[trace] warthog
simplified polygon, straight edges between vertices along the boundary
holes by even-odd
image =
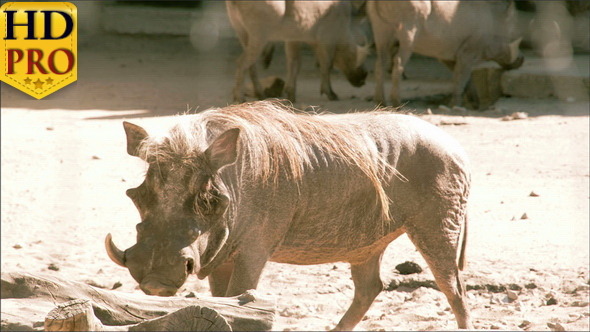
[[[520,40],[511,41],[511,31],[513,24],[514,7],[511,1],[441,1],[427,0],[405,1],[386,1],[370,0],[367,4],[367,10],[373,30],[377,53],[375,72],[376,85],[374,99],[379,104],[385,104],[383,85],[384,68],[389,57],[393,54],[392,86],[391,97],[393,105],[401,105],[400,90],[400,80],[406,64],[413,52],[439,59],[453,71],[453,86],[452,105],[461,105],[462,96],[474,65],[481,60],[493,60],[506,69],[512,69],[521,66],[524,59],[518,50]]]
[[[150,136],[142,127],[125,122],[128,154],[142,158],[149,164],[144,183],[126,192],[140,211],[141,221],[137,226],[137,243],[124,251],[118,249],[107,234],[106,248],[111,260],[127,268],[146,294],[173,296],[192,272],[202,279],[208,276],[213,296],[234,296],[256,287],[266,261],[306,265],[342,261],[350,263],[355,290],[353,302],[337,326],[337,330],[352,329],[363,317],[375,298],[384,288],[379,272],[382,255],[389,243],[406,233],[428,263],[440,289],[446,296],[461,328],[471,327],[459,270],[463,268],[466,234],[466,207],[470,184],[469,164],[465,153],[456,141],[440,129],[416,117],[383,111],[341,115],[316,115],[300,114],[275,102],[263,101],[209,110],[199,114],[178,117],[178,123],[164,136]]]
[[[231,23],[243,48],[243,54],[238,58],[233,95],[234,101],[240,102],[244,100],[243,85],[245,73],[249,71],[255,94],[260,99],[264,99],[263,90],[257,76],[256,61],[260,57],[269,41],[285,41],[285,48],[287,63],[287,76],[285,90],[288,99],[294,102],[296,94],[296,79],[301,66],[300,51],[301,42],[311,44],[315,50],[321,73],[321,94],[326,94],[331,101],[339,98],[331,88],[330,74],[333,64],[342,71],[353,86],[363,86],[367,74],[364,65],[369,46],[366,37],[364,45],[360,45],[355,41],[359,39],[359,31],[355,30],[352,19],[355,8],[350,1],[311,1],[303,0],[281,1],[228,1],[226,3],[227,12]]]

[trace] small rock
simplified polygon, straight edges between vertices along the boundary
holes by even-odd
[[[528,113],[524,112],[516,112],[511,114],[511,116],[516,120],[523,119],[527,119],[528,117]]]
[[[539,194],[535,193],[537,192],[531,191],[529,195],[531,197],[539,197]]]
[[[518,325],[519,328],[526,330],[531,327],[531,322],[527,320],[523,320],[521,324]]]
[[[528,219],[528,216],[525,212],[520,218],[521,220],[525,220]]]
[[[422,269],[417,263],[409,261],[405,262],[397,265],[395,268],[400,274],[405,275],[417,273],[421,273],[423,271]]]
[[[49,270],[58,271],[61,269],[55,264],[53,263],[50,263],[48,267]]]
[[[54,128],[50,126],[51,127],[46,127],[46,130],[49,131],[53,131],[54,129]]]
[[[246,304],[247,303],[256,301],[256,299],[258,295],[256,291],[257,290],[250,289],[252,290],[248,290],[239,296],[238,298],[240,305]]]
[[[437,311],[437,315],[442,316],[446,315],[445,314],[445,312],[443,311]]]
[[[95,155],[93,155],[92,158],[93,160],[97,160],[101,159],[101,158]]]
[[[550,297],[546,302],[547,307],[548,306],[552,305],[556,305],[558,302],[554,297]]]
[[[567,331],[561,323],[554,323],[548,322],[547,325],[551,330],[552,331]]]
[[[586,291],[588,291],[590,289],[590,285],[586,284],[582,284],[577,287],[576,286],[575,292]]]
[[[93,280],[86,280],[86,284],[90,285],[91,286],[99,288],[106,289],[106,287],[102,284],[100,284]]]
[[[111,289],[114,290],[122,286],[122,283],[118,281],[114,283]]]
[[[524,112],[515,112],[511,114],[503,117],[501,120],[504,121],[520,120],[529,118],[528,117],[528,113]]]
[[[189,298],[196,298],[196,293],[193,291],[190,292],[184,297]]]
[[[525,286],[526,289],[536,289],[537,287],[538,286],[534,283],[527,283]],[[538,272],[534,269],[530,269],[531,272]]]
[[[491,331],[492,330],[499,330],[501,327],[499,325],[493,324],[490,326]]]
[[[433,113],[431,109],[429,108],[428,107],[425,113],[425,114],[430,115],[434,114]]]
[[[570,306],[575,307],[587,307],[590,303],[587,301],[575,301],[571,303]]]
[[[452,109],[452,111],[457,112],[464,114],[467,113],[467,109],[465,107],[457,106],[453,106]]]
[[[13,247],[15,249],[22,249],[22,245],[18,244],[14,244]]]
[[[440,105],[439,104],[438,109],[441,111],[445,113],[449,113],[451,110],[450,108],[444,105]]]
[[[508,290],[507,289],[506,294],[509,300],[514,301],[518,299],[518,293],[512,290]]]

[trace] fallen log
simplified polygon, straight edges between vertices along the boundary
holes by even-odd
[[[2,321],[1,330],[41,330],[44,326],[48,307],[52,308],[61,303],[77,300],[92,307],[92,314],[105,329],[114,331],[133,330],[130,326],[159,318],[173,320],[184,314],[198,315],[195,307],[209,308],[216,312],[226,320],[232,330],[246,331],[251,330],[271,330],[275,314],[275,301],[249,292],[240,296],[228,298],[201,296],[195,298],[150,296],[97,288],[83,283],[70,281],[52,276],[26,273],[13,272],[1,274]],[[77,306],[70,302],[71,310],[70,315],[75,316],[77,311],[82,312],[84,305]],[[91,313],[75,317],[83,320]],[[179,313],[174,313],[187,307],[194,307]],[[68,316],[68,309],[62,310],[64,315]],[[95,318],[89,317],[90,322]],[[26,307],[25,314],[21,314]]]

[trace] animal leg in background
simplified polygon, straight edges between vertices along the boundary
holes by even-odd
[[[456,106],[462,105],[463,93],[468,82],[470,80],[472,69],[478,59],[475,54],[477,54],[473,48],[469,49],[469,42],[466,42],[464,46],[460,48],[457,54],[455,64],[453,70],[453,84],[454,88],[451,102],[451,106],[458,105]]]
[[[376,48],[375,77],[375,87],[374,102],[378,105],[386,105],[386,101],[384,95],[384,77],[385,69],[391,58],[391,51],[392,47],[391,36],[394,33],[384,29],[380,29],[378,34],[376,32],[374,36]]]
[[[399,42],[399,47],[396,54],[393,56],[392,81],[391,99],[393,106],[400,106],[401,104],[400,82],[405,69],[405,67],[413,51],[413,45],[415,36],[417,31],[416,27],[405,26],[405,31],[398,30],[397,34]]]
[[[298,74],[300,70],[301,65],[300,52],[300,42],[291,42],[287,41],[285,44],[285,49],[287,64],[287,80],[285,88],[285,91],[288,99],[293,103],[296,101],[296,82]]]
[[[384,288],[383,283],[380,277],[380,267],[383,251],[381,251],[370,258],[364,263],[355,265],[351,265],[351,273],[355,288],[353,302],[334,330],[336,331],[351,330],[361,321],[376,297]]]
[[[265,42],[251,38],[246,37],[244,33],[238,35],[243,47],[243,52],[237,62],[237,67],[235,79],[235,84],[233,92],[233,99],[237,102],[244,102],[243,86],[244,76],[247,69],[249,71],[255,94],[258,99],[264,99],[263,89],[258,79],[256,69],[256,62],[262,53],[266,44]]]
[[[321,86],[320,93],[327,95],[329,100],[338,100],[338,96],[333,92],[331,85],[330,76],[330,72],[332,68],[335,51],[335,45],[318,44],[315,48],[316,50],[317,58],[320,66],[321,80]]]

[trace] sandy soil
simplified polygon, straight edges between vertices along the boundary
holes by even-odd
[[[119,291],[141,292],[126,270],[109,261],[103,246],[104,236],[111,231],[120,247],[132,246],[139,216],[124,191],[141,183],[145,164],[126,154],[122,119],[154,129],[167,123],[174,114],[229,104],[235,60],[239,50],[234,41],[225,41],[216,50],[200,54],[192,49],[186,38],[165,38],[94,35],[81,38],[79,81],[39,102],[2,83],[1,140],[2,157],[1,248],[1,270],[46,273],[107,288],[120,284]],[[465,146],[473,162],[473,187],[469,208],[471,218],[468,253],[469,265],[464,274],[475,328],[549,330],[548,323],[559,323],[567,330],[589,330],[589,102],[568,103],[550,100],[501,99],[493,111],[437,114],[437,98],[417,98],[406,107],[421,115],[430,106],[435,114],[418,116],[444,127]],[[268,263],[258,290],[279,297],[276,330],[323,330],[334,326],[348,307],[354,293],[347,264],[341,263],[311,266],[297,266]],[[383,278],[403,286],[380,294],[357,330],[440,330],[457,328],[445,298],[435,289],[415,286],[434,280],[427,266],[405,236],[388,247],[382,270]],[[306,54],[299,84],[297,107],[315,106],[325,111],[338,112],[370,110],[375,106],[365,98],[373,94],[373,77],[360,89],[351,88],[339,72],[333,75],[333,86],[342,99],[331,103],[319,95],[319,80],[312,55]],[[420,59],[412,61],[403,93],[409,98],[450,92],[448,71],[432,60]],[[425,271],[404,277],[396,272],[394,266],[407,260],[419,263]],[[207,283],[192,277],[180,293],[209,291]],[[261,75],[283,75],[282,55],[278,53],[271,68]],[[518,111],[529,113],[528,119],[502,122],[502,116]],[[513,289],[518,299],[508,300],[506,289]]]

